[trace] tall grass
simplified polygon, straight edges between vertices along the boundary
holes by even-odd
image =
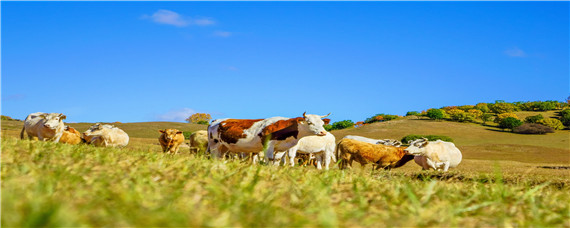
[[[3,138],[1,167],[2,189],[2,227],[66,226],[295,226],[354,227],[367,226],[381,227],[400,226],[570,226],[570,196],[568,186],[554,186],[547,183],[504,182],[500,172],[490,176],[467,176],[468,178],[437,178],[429,172],[401,173],[364,169],[319,171],[313,168],[301,167],[279,167],[247,164],[239,161],[220,161],[189,155],[171,155],[146,151],[97,148],[86,145],[73,146],[60,144]],[[457,172],[445,175],[466,177]]]

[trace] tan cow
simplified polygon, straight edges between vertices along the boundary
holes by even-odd
[[[195,132],[190,135],[190,152],[193,153],[205,153],[207,149],[208,144],[208,140],[207,131],[205,130],[200,130]]]
[[[65,130],[63,132],[62,136],[59,141],[60,143],[64,143],[74,145],[79,144],[82,140],[80,132],[79,132],[75,129],[74,128],[69,126],[65,126]]]
[[[183,132],[176,129],[166,129],[164,130],[159,130],[160,133],[162,133],[159,137],[159,142],[162,148],[163,152],[174,153],[174,154],[178,153],[179,148],[182,143],[184,143],[184,137]]]
[[[396,168],[403,165],[415,157],[411,155],[407,155],[403,148],[378,144],[373,144],[351,139],[343,138],[337,145],[336,154],[337,152],[337,158],[342,160],[339,166],[340,169],[344,169],[348,166],[350,169],[353,161],[357,161],[363,166],[369,163],[371,163],[376,166],[376,169],[382,168],[387,169]]]
[[[36,112],[28,115],[24,121],[24,125],[20,134],[20,138],[23,139],[24,137],[24,132],[27,133],[29,139],[37,139],[41,141],[50,141],[59,142],[64,130],[64,125],[63,120],[66,119],[66,116],[60,113],[48,113]]]
[[[112,125],[97,123],[89,128],[86,132],[83,133],[83,137],[88,144],[92,144],[99,147],[126,147],[129,141],[129,137],[127,133],[120,129]]]

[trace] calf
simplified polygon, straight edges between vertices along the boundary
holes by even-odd
[[[177,154],[180,146],[184,141],[184,137],[183,132],[176,129],[166,129],[164,130],[158,130],[161,134],[158,139],[164,153],[165,152]]]
[[[190,150],[191,154],[192,152],[196,153],[200,152],[204,153],[206,151],[208,144],[207,130],[200,130],[195,132],[190,135]]]
[[[363,142],[357,140],[344,138],[337,145],[336,153],[338,159],[342,159],[339,168],[344,169],[347,167],[351,167],[353,161],[357,161],[363,166],[369,163],[371,163],[376,166],[376,169],[382,168],[387,169],[396,168],[401,166],[413,159],[413,155],[407,155],[403,148],[378,144],[374,144]]]
[[[289,156],[291,166],[295,166],[295,160],[297,153],[315,155],[317,163],[317,169],[322,169],[322,164],[324,160],[324,168],[328,170],[331,160],[336,161],[334,154],[335,145],[335,137],[329,132],[324,136],[307,136],[300,139],[296,145],[290,148],[287,152],[288,158]],[[281,157],[279,152],[276,156],[277,160]],[[309,162],[311,157],[309,156]]]
[[[61,138],[64,131],[64,125],[63,120],[66,119],[66,116],[60,113],[46,113],[38,112],[28,115],[25,120],[23,128],[20,133],[20,138],[23,139],[24,137],[24,132],[26,132],[29,139],[37,138],[42,141],[50,141],[59,142],[60,138]]]
[[[59,141],[60,143],[64,143],[74,145],[78,144],[82,142],[81,134],[75,129],[73,127],[65,126],[65,128],[61,137]]]
[[[447,171],[450,167],[453,168],[458,166],[462,159],[462,154],[458,148],[453,143],[449,142],[445,142],[440,140],[434,141],[429,141],[425,138],[409,141],[410,146],[404,150],[407,154],[416,156],[413,160],[425,170],[431,169],[438,170]]]
[[[94,145],[100,147],[126,147],[129,141],[129,137],[127,133],[120,129],[112,125],[104,124],[97,123],[89,128],[86,132],[83,133],[83,137],[86,143]]]

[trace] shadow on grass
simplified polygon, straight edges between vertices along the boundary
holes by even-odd
[[[423,181],[431,181],[433,180],[451,182],[477,182],[485,184],[499,183],[510,184],[519,184],[524,183],[532,187],[543,184],[547,183],[547,186],[553,187],[557,189],[562,189],[570,187],[570,182],[566,181],[539,180],[537,179],[527,179],[523,177],[525,176],[505,177],[488,175],[474,176],[466,176],[462,174],[450,172],[424,171],[419,173],[405,174],[405,176],[408,176],[413,179]],[[557,167],[563,169],[570,169],[570,167]],[[545,167],[536,167],[539,168],[547,168]]]

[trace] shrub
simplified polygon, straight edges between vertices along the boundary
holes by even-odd
[[[515,102],[515,104],[520,110],[527,111],[533,111],[534,109],[535,102]]]
[[[534,110],[540,111],[544,111],[553,110],[557,109],[559,105],[557,104],[560,102],[554,101],[543,101],[545,102],[537,101],[539,102],[535,102],[534,107],[533,105]]]
[[[457,107],[459,109],[465,111],[467,111],[474,108],[476,106],[470,105],[465,105]]]
[[[459,109],[452,109],[448,111],[447,112],[451,120],[461,122],[469,121],[473,121],[473,117],[464,111]]]
[[[533,116],[529,116],[525,118],[524,122],[527,123],[538,123],[536,122],[542,119],[544,119],[544,117],[540,114]]]
[[[436,120],[440,120],[444,118],[446,114],[444,110],[440,109],[429,109],[425,115],[431,119]]]
[[[331,129],[332,130],[338,130],[347,128],[352,127],[354,126],[354,122],[350,120],[342,120],[344,121],[339,121],[332,124]]]
[[[513,129],[513,132],[521,134],[540,134],[553,133],[554,131],[555,130],[550,127],[539,124],[533,123],[526,123]]]
[[[417,139],[426,138],[429,140],[427,141],[435,141],[439,139],[440,140],[448,142],[453,142],[453,139],[447,136],[435,135],[423,135],[409,134],[411,135],[404,136],[401,140],[402,143],[408,143],[408,141],[412,141]]]
[[[1,120],[14,120],[14,119],[8,116],[2,115],[0,116]]]
[[[547,118],[549,119],[543,119],[536,122],[538,123],[547,126],[548,126],[556,130],[560,130],[564,128],[564,126],[560,120],[552,118]]]
[[[495,123],[499,123],[504,119],[510,117],[514,117],[512,118],[518,119],[518,116],[516,114],[512,113],[504,113],[497,115],[497,116],[494,120]]]
[[[481,118],[483,114],[484,113],[480,110],[476,109],[471,109],[466,112],[473,117],[475,119],[481,119]]]
[[[200,120],[195,123],[198,124],[209,125],[209,121],[204,120]]]
[[[396,115],[382,114],[377,114],[369,118],[367,118],[364,122],[364,123],[369,124],[369,123],[380,122],[387,121],[399,118],[400,117]]]
[[[507,113],[513,112],[518,110],[517,106],[511,103],[507,103],[503,101],[497,101],[488,108],[493,112],[498,114]]]
[[[487,104],[488,103],[479,103],[477,104],[476,104],[474,108],[483,112],[484,113],[490,112],[490,110]]]
[[[484,125],[487,121],[489,121],[493,118],[493,114],[487,113],[485,113],[481,115],[481,119],[483,122]]]
[[[416,111],[408,111],[406,114],[406,116],[416,116],[420,115],[420,113]]]
[[[503,129],[510,129],[512,130],[517,127],[522,125],[524,123],[518,119],[514,117],[506,117],[499,122],[499,127]]]

